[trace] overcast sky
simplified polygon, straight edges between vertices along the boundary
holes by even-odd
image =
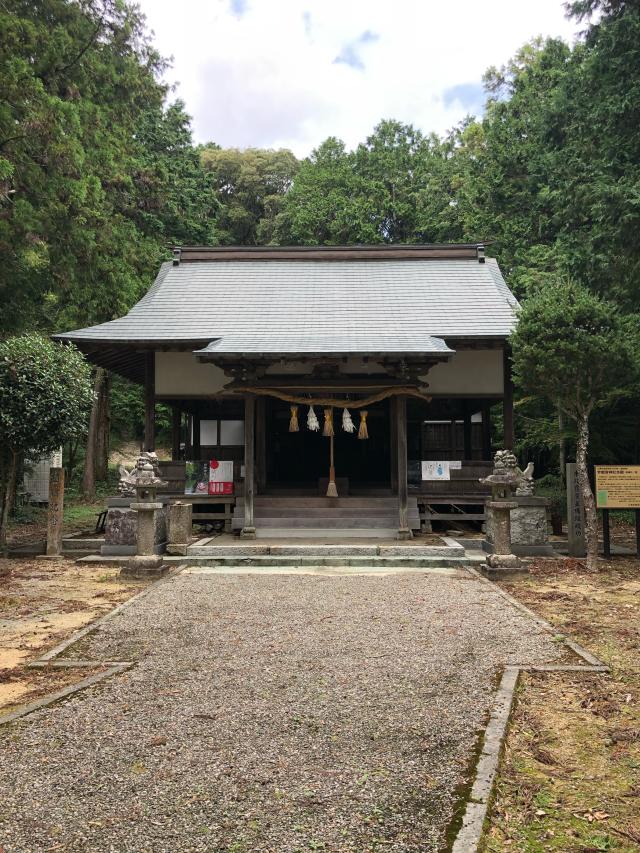
[[[381,118],[393,118],[412,123],[424,131],[445,132],[469,113],[480,114],[483,100],[481,77],[487,66],[503,64],[522,43],[537,35],[561,36],[572,42],[579,26],[565,19],[562,0],[320,0],[139,0],[161,53],[174,59],[166,80],[177,84],[176,95],[184,100],[192,117],[196,142],[214,141],[225,147],[288,147],[302,157],[329,135],[339,136],[351,147],[363,140]]]

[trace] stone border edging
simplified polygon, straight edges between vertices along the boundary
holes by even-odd
[[[118,615],[121,611],[146,595],[158,585],[167,582],[182,571],[183,565],[172,569],[165,575],[152,583],[135,595],[120,604],[93,622],[75,632],[68,638],[33,661],[25,664],[25,668],[42,669],[42,668],[71,669],[108,667],[104,670],[87,677],[78,682],[61,689],[40,699],[22,706],[5,715],[0,714],[0,726],[8,724],[49,706],[105,679],[123,672],[135,664],[131,661],[113,661],[69,660],[56,661],[55,659],[73,645],[100,627],[104,623]]]
[[[514,704],[514,699],[521,672],[560,672],[593,674],[610,672],[610,668],[579,644],[563,636],[563,643],[586,663],[577,665],[565,664],[533,664],[511,665],[505,667],[495,699],[488,724],[483,734],[482,749],[475,767],[474,781],[468,797],[460,828],[450,848],[450,853],[478,853],[483,839],[485,824],[493,796],[503,749]],[[463,569],[484,583],[488,584],[513,606],[531,619],[547,632],[558,636],[558,631],[552,625],[502,589],[475,569],[467,566]]]

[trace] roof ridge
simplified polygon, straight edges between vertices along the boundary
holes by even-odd
[[[387,244],[338,246],[187,246],[174,248],[173,266],[186,262],[233,260],[247,261],[254,260],[294,260],[298,261],[333,260],[368,260],[405,259],[409,260],[442,259],[466,259],[484,262],[484,243],[428,244]]]

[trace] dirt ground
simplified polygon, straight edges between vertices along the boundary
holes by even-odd
[[[612,669],[611,675],[524,674],[522,678],[507,743],[486,843],[485,851],[562,851],[566,853],[597,851],[640,851],[640,560],[617,558],[601,564],[599,573],[590,573],[579,560],[541,560],[533,564],[529,578],[503,584],[506,590],[604,660]]]
[[[143,588],[140,583],[122,582],[117,578],[117,570],[103,567],[91,568],[79,567],[70,560],[55,562],[33,560],[0,560],[0,708],[4,711],[17,704],[22,704],[63,687],[88,675],[88,671],[76,672],[28,669],[23,665],[63,640],[75,631],[93,621]]]

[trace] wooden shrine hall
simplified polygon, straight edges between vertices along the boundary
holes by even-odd
[[[458,512],[472,519],[481,519],[483,498],[478,482],[491,461],[491,407],[502,405],[505,447],[513,447],[513,406],[508,339],[515,326],[518,306],[494,259],[485,257],[483,244],[326,247],[186,247],[175,249],[173,260],[163,264],[150,290],[123,318],[55,336],[78,346],[90,361],[144,386],[146,407],[144,449],[155,450],[155,407],[160,402],[173,410],[172,466],[166,467],[175,496],[184,492],[186,462],[232,462],[225,498],[229,524],[247,539],[304,530],[307,535],[394,535],[404,540],[423,525]],[[220,499],[212,493],[205,498],[213,505]]]

